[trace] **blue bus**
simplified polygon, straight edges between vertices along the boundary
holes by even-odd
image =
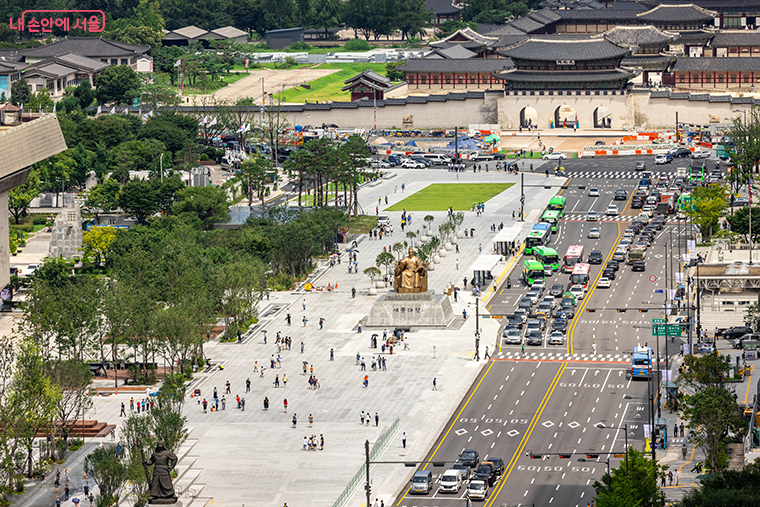
[[[653,350],[649,347],[639,347],[641,346],[633,348],[632,361],[632,368],[631,373],[633,378],[647,378],[651,376],[653,363]]]
[[[536,230],[545,231],[549,230],[551,228],[551,224],[547,222],[538,222],[533,226],[532,230]]]

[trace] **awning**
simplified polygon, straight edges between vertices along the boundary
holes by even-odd
[[[502,258],[502,255],[481,255],[472,266],[470,272],[490,272],[498,265]]]
[[[522,224],[518,227],[503,228],[496,236],[493,241],[496,242],[509,242],[516,241],[522,230]]]

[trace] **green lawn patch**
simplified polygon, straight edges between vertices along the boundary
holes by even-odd
[[[350,92],[341,92],[345,80],[356,75],[369,68],[382,75],[386,74],[385,64],[359,63],[349,63],[347,64],[322,64],[315,67],[321,69],[340,69],[339,71],[329,75],[310,82],[310,89],[300,87],[292,88],[285,91],[285,102],[298,103],[302,103],[306,100],[313,101],[331,100],[336,101],[350,101]]]
[[[443,184],[432,184],[404,199],[395,205],[386,209],[392,211],[401,211],[405,209],[409,211],[443,211],[451,207],[456,211],[469,210],[474,202],[486,202],[495,196],[514,185],[514,183],[447,183]]]

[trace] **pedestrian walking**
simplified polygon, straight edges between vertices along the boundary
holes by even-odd
[[[376,412],[374,417],[376,425],[376,428],[379,424],[379,417],[378,412]]]
[[[246,392],[250,392],[250,387],[251,383],[250,378],[247,378],[246,381]]]
[[[303,309],[305,312],[306,308],[306,301],[307,300],[303,299],[302,304]]]
[[[304,315],[302,319],[303,325],[305,328],[307,324],[308,318]]]
[[[221,397],[222,410],[226,410],[226,397],[223,395],[222,399]]]
[[[308,440],[306,436],[304,436],[303,439],[303,450],[308,450]]]
[[[676,486],[680,485],[679,484],[679,478],[680,474],[678,469],[676,469],[674,474],[675,476]]]
[[[292,417],[292,427],[295,428],[297,427],[297,414],[294,413]]]
[[[288,403],[287,399],[284,399],[283,403],[284,411],[287,412]]]
[[[597,346],[595,340],[592,344],[593,355],[596,355],[597,353]]]
[[[202,403],[203,411],[205,413],[207,413],[207,409],[208,403],[206,399],[204,399]]]
[[[332,347],[330,350],[330,361],[333,361],[334,359],[334,351]]]
[[[368,387],[368,375],[365,375],[363,381],[363,386],[364,388]]]
[[[320,318],[319,321],[319,326],[320,330],[323,330],[323,327],[325,319],[324,318]]]
[[[276,375],[276,377],[273,383],[273,384],[275,388],[279,388],[279,375]]]
[[[487,345],[485,349],[484,359],[487,360],[490,358],[489,349]]]
[[[289,310],[287,312],[286,319],[287,325],[290,326],[291,324],[291,314]]]
[[[322,434],[320,434],[320,450],[323,450],[324,448],[324,438]]]
[[[679,428],[680,430],[680,437],[684,437],[684,424],[682,421]]]
[[[432,390],[437,391],[437,380],[434,376],[434,378],[432,382]]]
[[[459,268],[459,260],[457,257],[455,264],[456,270],[460,269]]]
[[[366,412],[362,411],[360,417],[360,425],[364,425],[365,421],[365,413]]]
[[[120,414],[121,417],[125,417],[126,415],[125,409],[125,405],[122,401],[121,405],[121,409]]]
[[[241,401],[241,410],[244,411],[245,409],[245,398],[242,398]]]
[[[405,432],[403,432],[402,435],[401,439],[402,441],[402,445],[405,450],[406,447],[407,437]]]
[[[313,428],[313,423],[314,419],[312,414],[309,414],[308,419],[310,429],[312,426]]]
[[[300,353],[304,353],[304,342],[302,341],[300,345]]]
[[[268,410],[269,406],[269,402],[268,397],[265,397],[263,403],[264,410]]]

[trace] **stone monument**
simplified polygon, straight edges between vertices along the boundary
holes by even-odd
[[[373,305],[368,318],[367,325],[371,327],[396,327],[400,326],[407,327],[413,326],[420,327],[445,327],[454,317],[449,298],[444,294],[437,295],[432,291],[428,291],[428,273],[427,264],[416,256],[411,246],[407,255],[396,264],[394,272],[394,291],[381,296]]]
[[[176,455],[171,451],[165,448],[163,441],[159,440],[152,456],[147,460],[143,460],[143,464],[147,480],[150,490],[150,497],[147,504],[156,505],[175,505],[179,504],[171,479],[171,472],[176,465],[178,460]],[[148,468],[149,465],[154,465],[152,477],[149,473]]]
[[[82,255],[80,248],[82,244],[83,234],[81,219],[81,211],[78,203],[73,202],[61,211],[56,218],[52,227],[51,237],[49,251],[49,256],[55,258],[59,257],[68,258],[81,257]]]

